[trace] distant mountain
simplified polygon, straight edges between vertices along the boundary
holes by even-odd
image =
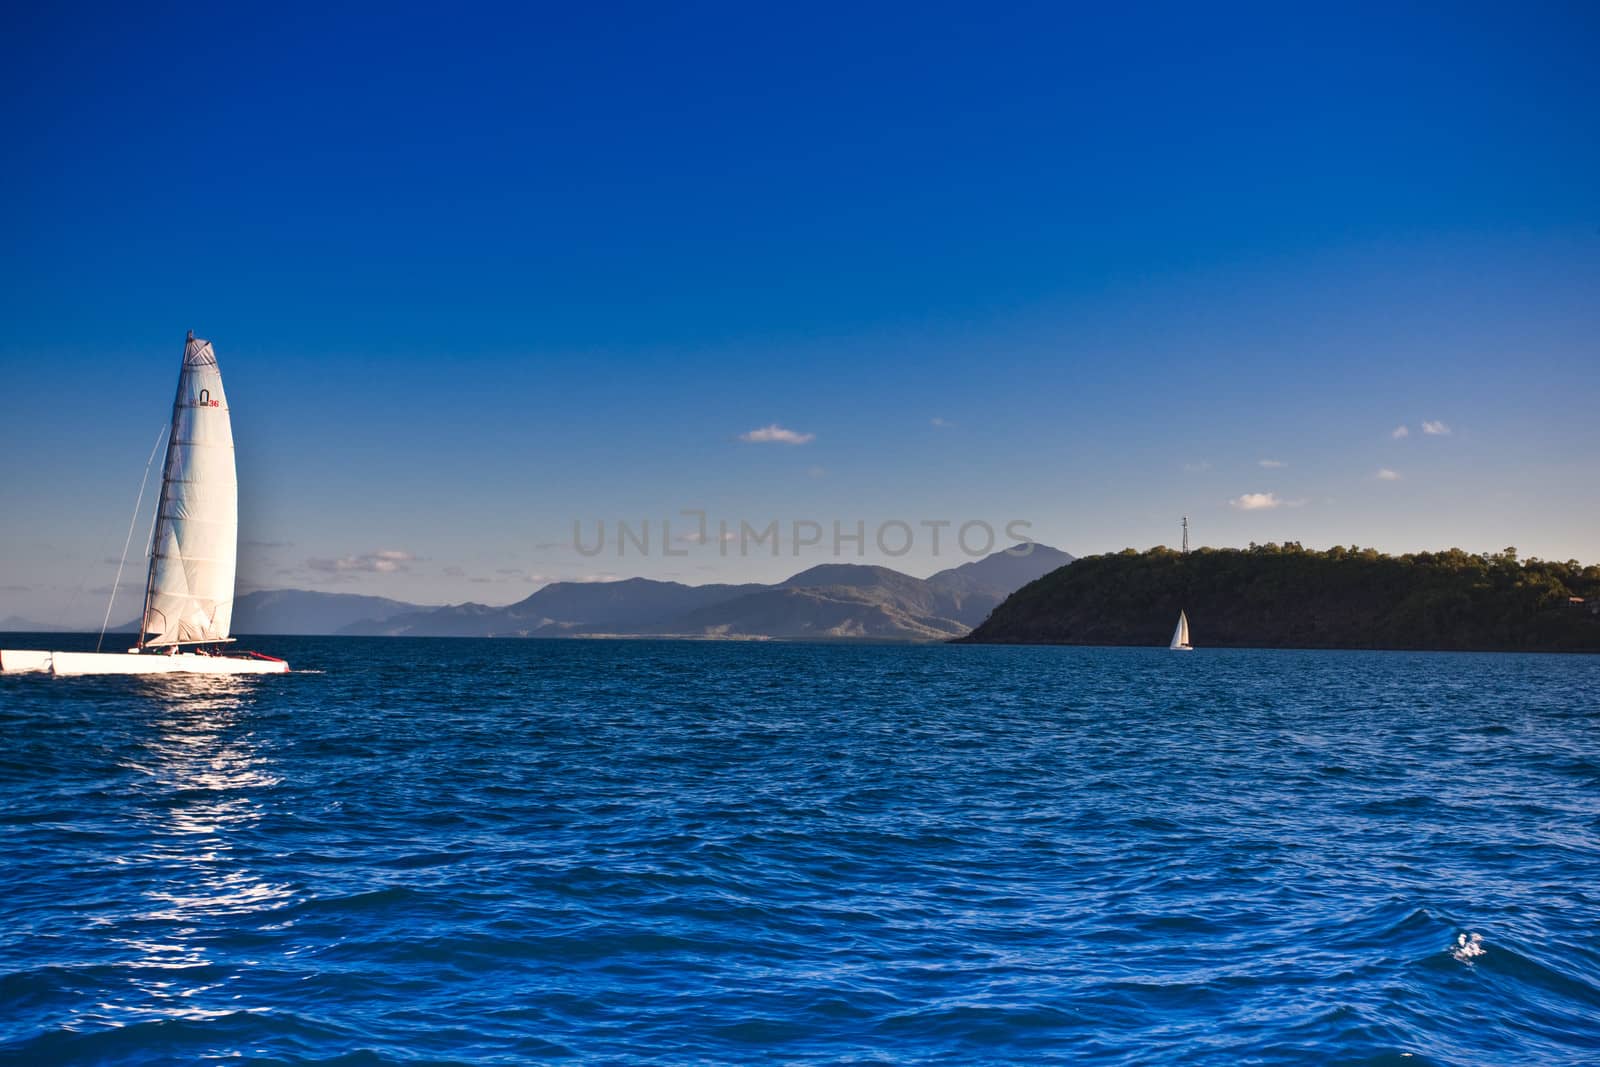
[[[927,580],[930,584],[954,591],[999,593],[1003,596],[1061,567],[1073,562],[1075,557],[1061,550],[1041,544],[1018,544],[1009,549],[931,575]]]
[[[798,573],[778,584],[777,588],[813,588],[836,587],[864,588],[884,586],[906,591],[921,587],[925,581],[886,567],[860,564],[820,564]]]
[[[497,608],[473,603],[394,614],[383,619],[367,619],[345,626],[343,633],[394,636],[562,636],[588,632],[641,633],[663,621],[713,603],[729,600],[766,586],[718,584],[699,586],[637,578],[611,582],[583,583],[552,583],[516,604]]]
[[[681,614],[765,588],[758,584],[714,584],[698,586],[636,578],[614,582],[556,583],[545,587],[511,608],[525,617],[555,624],[601,626],[615,625],[629,627],[647,626]]]
[[[423,606],[380,597],[351,594],[328,593],[293,589],[253,591],[237,597],[234,602],[231,630],[243,634],[336,634],[353,623],[364,620],[383,620],[402,613],[433,610]],[[136,620],[121,629],[131,631],[136,624]]]
[[[232,632],[239,634],[504,637],[625,635],[727,638],[941,640],[962,636],[981,623],[1011,592],[1073,560],[1067,553],[1037,543],[1020,556],[1021,545],[920,579],[886,567],[835,562],[812,567],[776,584],[714,584],[697,586],[640,578],[609,582],[554,582],[513,605],[499,606],[468,603],[439,607],[418,605],[381,597],[299,590],[259,590],[242,595],[234,601]],[[13,616],[0,621],[0,630],[39,632],[55,629]],[[138,620],[129,620],[113,632],[132,633]]]
[[[350,623],[341,632],[349,634],[435,636],[591,636],[598,635],[933,640],[963,636],[1014,589],[1072,560],[1071,556],[1047,546],[1037,546],[1019,557],[1004,552],[921,579],[881,566],[823,563],[775,585],[689,585],[638,578],[606,583],[555,583],[514,604],[500,608],[473,603],[400,612]]]
[[[938,572],[926,579],[927,583],[954,600],[954,616],[969,630],[982,623],[995,608],[1017,589],[1072,562],[1075,557],[1058,549],[1035,543],[1024,543],[959,566]]]
[[[937,640],[962,635],[971,628],[954,617],[955,600],[922,580],[885,567],[830,563],[811,568],[774,587],[765,587],[731,600],[716,603],[667,622],[662,629],[675,634],[722,637],[753,636],[794,639],[872,638]]]
[[[17,633],[44,633],[69,632],[72,628],[55,625],[49,625],[26,619],[17,615],[10,615],[0,619],[0,632]]]
[[[348,635],[395,636],[526,636],[523,627],[506,619],[509,609],[469,602],[463,604],[432,608],[417,608],[411,611],[396,613],[380,619],[361,619],[345,625],[337,633]]]
[[[436,610],[430,607],[373,596],[288,589],[252,591],[235,598],[230,628],[233,634],[266,635],[331,635],[340,633],[354,621],[383,619],[404,612],[423,612]],[[135,632],[140,620],[136,617],[112,628],[109,632],[131,634]]]

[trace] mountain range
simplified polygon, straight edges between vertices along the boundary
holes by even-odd
[[[1047,545],[1017,546],[922,579],[880,566],[835,563],[815,566],[776,584],[717,584],[696,586],[639,578],[599,583],[554,582],[515,604],[499,607],[470,603],[386,614],[349,623],[332,631],[345,634],[405,636],[669,636],[715,638],[942,640],[966,634],[1017,588],[1072,561],[1073,556]],[[249,632],[242,621],[234,629]]]
[[[398,636],[673,636],[715,638],[941,640],[966,634],[1014,589],[1073,560],[1069,554],[1037,543],[1020,556],[1022,545],[921,579],[881,566],[830,563],[813,567],[776,584],[689,584],[640,578],[606,582],[557,582],[516,603],[500,607],[473,603],[433,607],[299,590],[247,594],[236,601],[234,631],[244,633],[321,633]]]
[[[815,566],[776,584],[689,584],[640,578],[603,582],[556,582],[514,604],[502,606],[469,603],[441,606],[420,605],[381,597],[302,590],[256,590],[235,598],[231,629],[236,634],[504,637],[663,636],[735,639],[845,640],[852,639],[942,641],[967,634],[1014,590],[1073,561],[1073,556],[1047,545],[1019,545],[920,579],[883,566],[835,563]],[[47,630],[16,618],[0,629]],[[114,632],[132,632],[136,621],[128,621]]]
[[[435,610],[426,606],[374,596],[287,589],[283,590],[258,590],[238,595],[234,602],[231,629],[236,634],[326,635],[338,633],[347,626],[380,622],[395,615]],[[81,627],[43,623],[17,615],[0,618],[0,632],[36,633],[83,632]],[[108,634],[133,634],[140,620],[133,617],[109,629]]]

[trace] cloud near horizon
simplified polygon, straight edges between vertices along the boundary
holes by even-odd
[[[815,434],[790,430],[775,423],[741,434],[739,439],[746,442],[757,443],[773,442],[794,445],[807,444],[815,439]]]
[[[1396,427],[1391,433],[1391,438],[1396,439],[1402,439],[1409,436],[1410,431],[1407,425],[1403,424]]]
[[[618,575],[613,572],[602,572],[575,576],[561,576],[529,573],[523,577],[526,582],[537,585],[541,587],[557,583],[578,584],[584,584],[607,583],[621,580]]]
[[[1422,430],[1425,435],[1434,436],[1441,436],[1448,435],[1452,432],[1450,427],[1442,421],[1435,420],[1422,422]]]
[[[383,574],[395,573],[408,569],[405,565],[418,559],[412,553],[394,549],[383,549],[377,551],[334,559],[328,558],[311,558],[306,561],[306,565],[310,570],[328,574],[378,573]]]
[[[1230,505],[1236,509],[1245,511],[1273,509],[1281,506],[1283,502],[1272,491],[1263,493],[1247,493],[1229,501]]]
[[[1375,476],[1377,479],[1387,481],[1397,481],[1401,479],[1401,475],[1397,471],[1387,468],[1380,468]]]
[[[1269,459],[1262,459],[1257,462],[1260,467],[1268,469],[1278,469],[1287,467],[1289,465],[1284,461]]]
[[[698,531],[694,531],[675,538],[683,543],[696,544],[714,543],[717,539],[716,535]],[[734,531],[721,531],[720,540],[724,542],[730,542],[736,539],[737,535]]]

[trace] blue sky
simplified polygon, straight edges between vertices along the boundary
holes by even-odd
[[[1359,543],[1396,551],[1451,547],[1600,560],[1600,74],[1600,13],[1579,4],[1293,10],[1282,5],[1108,9],[956,7],[352,7],[297,11],[54,7],[9,14],[0,49],[9,149],[0,177],[0,444],[9,474],[0,527],[0,611],[51,622],[99,619],[147,453],[167,414],[185,329],[213,340],[229,388],[241,469],[242,586],[325,588],[425,600],[511,602],[548,579],[640,574],[688,581],[776,579],[830,553],[691,554],[584,558],[571,548],[574,521],[668,519],[689,508],[732,522],[886,522],[1027,520],[1035,537],[1079,554],[1173,542],[1185,513],[1199,543]],[[963,561],[920,538],[908,556],[865,555],[919,574]],[[741,441],[773,424],[810,440]]]

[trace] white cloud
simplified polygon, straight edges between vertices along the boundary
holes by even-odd
[[[375,551],[336,559],[326,558],[311,558],[306,561],[306,566],[311,570],[329,574],[372,573],[393,573],[406,570],[406,564],[416,560],[415,555],[402,550],[382,549]]]
[[[1392,439],[1402,439],[1408,437],[1410,433],[1409,429],[1407,425],[1402,424],[1396,427],[1391,433]]]
[[[1425,435],[1438,436],[1449,435],[1451,431],[1450,427],[1442,421],[1424,421],[1422,424],[1422,430]]]
[[[1397,481],[1401,479],[1401,475],[1394,470],[1386,468],[1381,468],[1375,475],[1376,479],[1387,481]]]
[[[1201,472],[1211,470],[1212,464],[1208,461],[1202,460],[1200,461],[1187,463],[1183,464],[1183,469],[1187,472]]]
[[[541,587],[557,583],[577,583],[586,584],[610,582],[618,580],[617,574],[609,572],[565,577],[561,576],[530,573],[524,576],[524,581]]]
[[[930,419],[930,424],[937,428],[948,428],[954,424],[941,417],[936,416]]]
[[[1256,510],[1273,509],[1279,507],[1282,503],[1274,492],[1264,493],[1247,493],[1229,501],[1230,505],[1239,510]]]
[[[1258,461],[1260,467],[1268,469],[1280,469],[1288,466],[1287,462],[1271,459],[1262,459]]]
[[[717,535],[695,531],[683,535],[678,539],[685,543],[694,544],[710,543],[718,539]],[[720,540],[724,542],[730,542],[736,539],[737,533],[725,530],[720,533]]]
[[[774,442],[795,445],[808,443],[815,439],[815,434],[796,431],[784,428],[774,423],[742,434],[739,439],[746,442],[759,443]]]

